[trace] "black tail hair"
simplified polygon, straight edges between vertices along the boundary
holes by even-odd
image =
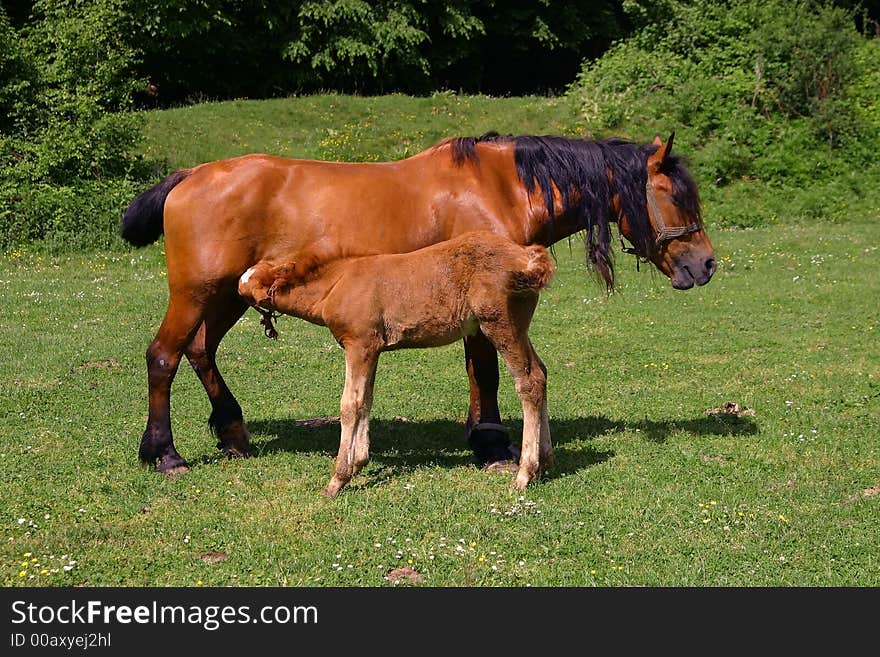
[[[172,189],[183,180],[190,175],[191,170],[181,170],[170,175],[158,184],[139,195],[131,203],[122,217],[120,224],[120,232],[123,239],[137,247],[142,247],[157,241],[164,231],[164,206],[166,198]]]

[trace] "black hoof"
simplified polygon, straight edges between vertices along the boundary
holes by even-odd
[[[157,436],[148,429],[143,435],[139,449],[139,458],[142,464],[149,467],[155,466],[156,471],[164,473],[174,474],[188,471],[189,467],[185,460],[181,457],[174,447],[172,440],[168,437],[163,439],[161,435]]]
[[[519,452],[510,442],[509,432],[503,427],[496,425],[488,427],[478,424],[469,430],[467,441],[473,451],[475,459],[478,465],[485,468],[497,463],[512,462],[518,462]]]
[[[251,455],[248,451],[235,446],[226,444],[222,442],[218,442],[216,446],[227,458],[247,458]]]
[[[191,470],[185,460],[178,454],[164,456],[156,466],[157,473],[158,472],[170,475],[182,474]]]

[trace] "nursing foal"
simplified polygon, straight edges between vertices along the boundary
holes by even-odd
[[[496,234],[480,230],[412,252],[340,259],[315,267],[310,262],[273,263],[262,261],[247,270],[239,279],[238,294],[263,313],[267,331],[271,329],[270,310],[292,315],[328,328],[345,351],[346,375],[340,406],[341,439],[333,475],[323,493],[334,497],[369,461],[369,417],[379,353],[387,350],[442,346],[482,331],[502,356],[514,380],[523,408],[523,434],[519,468],[512,485],[522,490],[551,464],[552,454],[546,398],[546,370],[528,338],[528,329],[538,301],[538,291],[545,287],[555,272],[555,265],[544,246],[524,247]]]

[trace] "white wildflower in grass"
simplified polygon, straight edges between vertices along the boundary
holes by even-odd
[[[490,504],[489,509],[490,514],[499,516],[499,520],[502,521],[509,517],[527,515],[533,514],[538,516],[542,512],[539,507],[539,503],[533,500],[529,500],[524,496],[520,496],[517,501],[509,509],[502,511],[494,504]]]

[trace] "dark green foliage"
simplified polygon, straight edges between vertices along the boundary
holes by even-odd
[[[87,2],[35,2],[35,20],[20,29],[13,28],[5,14],[0,13],[0,159],[0,247],[47,238],[53,247],[66,249],[87,245],[107,245],[110,239],[108,227],[115,224],[132,186],[130,179],[138,162],[132,153],[139,139],[141,118],[123,111],[131,106],[131,96],[139,81],[131,74],[136,52],[121,40],[117,28],[123,19],[115,0],[91,0]]]
[[[7,247],[38,241],[42,249],[57,253],[119,246],[119,219],[123,210],[135,195],[142,191],[143,185],[129,177],[101,181],[91,180],[78,180],[68,185],[43,183],[17,184],[3,183],[0,187],[0,214],[0,245]]]
[[[562,89],[576,73],[583,57],[599,55],[614,39],[627,34],[627,17],[616,2],[588,0],[562,3],[528,0],[497,2],[493,0],[296,0],[279,4],[265,0],[204,0],[182,3],[172,0],[117,0],[127,18],[122,28],[124,40],[142,53],[140,71],[152,84],[150,92],[138,97],[141,103],[171,104],[193,98],[263,97],[327,90],[364,93],[402,92],[423,93],[446,88],[509,94]]]
[[[4,137],[20,129],[23,122],[27,121],[28,108],[33,105],[36,93],[35,86],[38,75],[35,66],[29,60],[16,31],[10,24],[9,20],[0,7],[0,132]]]

